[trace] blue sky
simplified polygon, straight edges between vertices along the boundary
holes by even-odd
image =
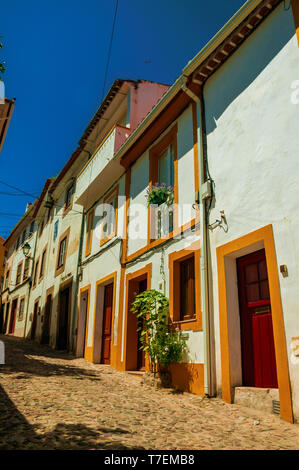
[[[0,156],[0,180],[38,196],[47,178],[58,174],[75,149],[86,126],[101,102],[107,56],[116,0],[26,0],[1,0],[0,28],[3,44],[0,60],[5,60],[7,69],[4,76],[6,95],[10,98],[16,97],[15,109],[5,143]],[[150,0],[119,0],[117,17],[105,93],[116,78],[145,79],[172,84],[187,63],[243,4],[246,0]],[[23,215],[27,202],[34,200],[28,197],[1,194],[1,192],[17,193],[0,183],[0,236],[6,237],[19,218],[6,215],[2,212]]]

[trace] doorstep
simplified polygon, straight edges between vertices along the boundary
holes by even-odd
[[[135,376],[141,379],[141,377],[142,379],[145,373],[145,371],[126,371],[127,374]]]
[[[250,387],[240,386],[242,387],[235,387],[234,392],[234,403],[245,407],[257,409],[263,411],[270,413],[280,414],[279,389],[264,388]]]

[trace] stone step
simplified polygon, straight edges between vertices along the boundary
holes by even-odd
[[[130,375],[135,376],[141,379],[141,377],[142,379],[145,373],[145,371],[126,371],[126,373]]]
[[[242,386],[240,387],[235,387],[234,399],[234,403],[245,407],[252,408],[271,413],[275,413],[278,414],[279,410],[279,393],[278,389],[265,388],[249,387]]]

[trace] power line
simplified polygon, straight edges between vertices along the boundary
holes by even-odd
[[[118,0],[116,0],[115,10],[114,15],[112,30],[108,52],[106,67],[105,72],[103,87],[102,94],[102,101],[103,101],[107,78],[108,71],[110,60],[111,53],[112,47],[112,43],[114,34],[116,19],[118,7]]]
[[[35,199],[39,196],[34,195],[30,193],[26,192],[19,188],[9,184],[5,182],[0,180],[0,184],[1,184],[17,191],[23,194],[24,195],[28,196]]]

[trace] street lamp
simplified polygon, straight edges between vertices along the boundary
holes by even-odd
[[[23,246],[22,248],[24,256],[27,257],[28,257],[29,253],[31,248],[28,242],[26,242]]]

